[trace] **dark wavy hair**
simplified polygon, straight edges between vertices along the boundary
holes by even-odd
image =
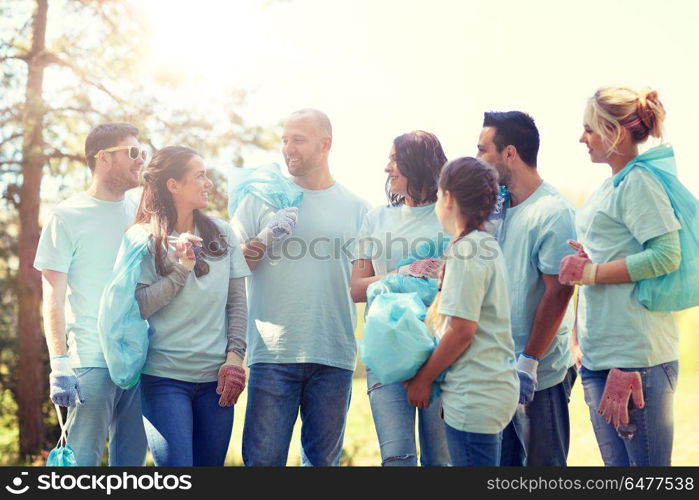
[[[419,205],[437,202],[437,182],[442,168],[447,160],[440,142],[435,135],[425,131],[417,130],[397,136],[393,142],[395,153],[395,160],[399,171],[407,180],[407,194]],[[405,203],[405,196],[390,192],[390,179],[386,180],[385,190],[390,206],[399,206]]]
[[[173,232],[177,221],[177,214],[172,196],[167,187],[168,179],[182,180],[187,170],[189,161],[198,154],[195,150],[182,146],[169,146],[158,150],[151,160],[144,174],[145,185],[136,216],[135,224],[148,224],[154,238],[155,267],[159,275],[164,276],[170,272],[170,267],[166,261],[168,235]],[[203,242],[202,250],[199,254],[194,269],[197,277],[207,274],[209,270],[208,264],[203,260],[203,256],[219,257],[225,255],[228,250],[225,237],[215,223],[200,210],[195,209],[193,215],[195,226],[199,231]]]

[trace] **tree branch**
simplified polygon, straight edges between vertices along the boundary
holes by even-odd
[[[0,141],[0,146],[2,146],[7,143],[22,136],[24,134],[20,131],[18,131],[5,138]]]
[[[28,59],[26,55],[15,55],[11,56],[4,56],[0,57],[0,63],[5,61],[8,60],[21,60],[26,62]]]
[[[85,159],[84,156],[75,154],[65,153],[56,149],[54,149],[43,155],[47,159],[66,159],[78,162],[85,163]]]
[[[84,107],[64,106],[66,107],[51,108],[47,109],[47,113],[64,112],[89,113],[95,114],[109,120],[111,116],[103,112],[93,108],[89,107]]]

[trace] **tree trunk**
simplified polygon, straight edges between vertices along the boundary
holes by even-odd
[[[18,248],[19,260],[19,270],[17,283],[18,301],[18,332],[19,348],[17,404],[20,433],[20,455],[39,454],[42,440],[42,403],[45,398],[46,387],[43,366],[43,340],[40,317],[41,301],[41,274],[32,267],[40,234],[39,222],[40,190],[44,157],[43,121],[45,113],[42,90],[45,61],[41,56],[45,49],[45,39],[48,5],[46,0],[36,0],[36,9],[33,16],[33,34],[32,47],[27,59],[28,71],[25,106],[22,118],[23,131],[22,180],[20,191],[19,220],[20,219]]]

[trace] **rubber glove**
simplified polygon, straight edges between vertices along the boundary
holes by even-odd
[[[216,393],[220,395],[219,406],[231,406],[236,404],[239,396],[242,392],[245,386],[246,376],[244,368],[242,366],[243,359],[233,351],[228,351],[226,361],[220,368],[218,374],[218,381]]]
[[[196,261],[196,253],[201,250],[203,239],[188,232],[186,232],[179,235],[174,241],[175,251],[174,255],[178,263],[190,271],[194,268]]]
[[[539,360],[521,353],[518,358],[516,368],[520,383],[519,403],[525,405],[529,403],[533,400],[535,392],[538,386],[537,371]]]
[[[396,271],[399,274],[408,275],[419,278],[430,278],[437,279],[442,265],[442,260],[431,258],[418,260],[408,265],[399,267]]]
[[[70,365],[68,354],[50,357],[50,365],[51,369],[50,376],[50,398],[54,404],[66,407],[74,407],[77,401],[84,403],[81,395],[77,377]]]
[[[641,376],[639,372],[635,371],[623,371],[613,367],[609,372],[602,397],[598,409],[598,413],[604,418],[607,423],[613,423],[615,428],[629,423],[628,407],[630,396],[637,408],[644,408],[644,400]]]
[[[260,241],[268,247],[274,242],[292,233],[295,227],[298,217],[298,207],[291,207],[278,210],[267,224],[257,236]]]

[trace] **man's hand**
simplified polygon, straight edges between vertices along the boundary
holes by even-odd
[[[82,404],[84,401],[81,396],[77,377],[70,365],[68,355],[63,355],[55,356],[50,359],[51,370],[50,375],[50,397],[53,403],[60,406],[69,407],[74,407],[77,400]]]
[[[265,246],[269,246],[274,242],[279,240],[286,236],[290,235],[293,231],[297,222],[298,216],[298,207],[291,207],[278,210],[272,217],[272,218],[257,236],[257,239],[261,241]]]
[[[519,403],[525,405],[529,403],[533,400],[535,392],[538,386],[537,371],[539,361],[534,358],[520,354],[517,363],[517,372],[520,383]]]

